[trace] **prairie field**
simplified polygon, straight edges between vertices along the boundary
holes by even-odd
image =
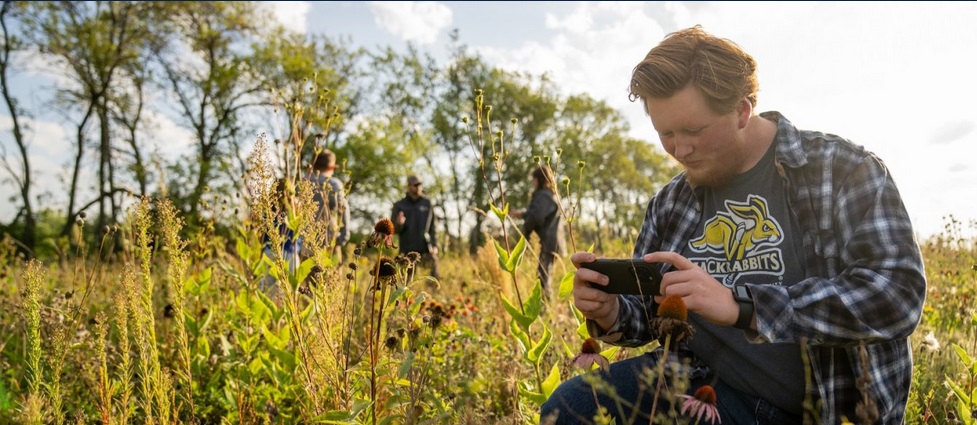
[[[181,235],[182,220],[167,200],[135,202],[125,225],[110,229],[90,251],[83,242],[54,261],[24,260],[8,237],[0,258],[4,282],[0,289],[0,423],[538,423],[538,405],[557,384],[582,370],[569,366],[587,335],[569,301],[567,280],[544,298],[535,282],[536,242],[500,237],[473,254],[449,252],[441,260],[442,281],[436,283],[412,257],[397,255],[379,225],[361,232],[371,236],[345,247],[346,260],[337,263],[323,251],[310,252],[291,272],[286,262],[262,255],[260,218],[240,226],[237,238],[226,238],[204,232],[186,237]],[[944,234],[922,242],[929,282],[924,318],[912,338],[915,368],[907,422],[917,424],[972,423],[977,379],[974,299],[975,273],[974,240],[960,237],[962,224],[950,221]],[[607,257],[629,256],[627,241],[602,241]],[[644,349],[613,349],[605,344],[603,354],[613,361],[640,354]],[[73,235],[80,241],[90,229],[80,220]],[[557,277],[573,270],[569,262],[557,263]]]

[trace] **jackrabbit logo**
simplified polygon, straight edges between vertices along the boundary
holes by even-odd
[[[717,215],[706,222],[702,235],[689,241],[691,252],[707,255],[701,258],[690,259],[728,286],[732,287],[737,277],[757,274],[783,276],[784,266],[779,245],[783,240],[782,228],[776,219],[769,216],[766,198],[749,194],[747,202],[738,202],[729,200],[725,202],[726,211],[717,212]],[[724,257],[712,257],[707,254],[720,254]]]

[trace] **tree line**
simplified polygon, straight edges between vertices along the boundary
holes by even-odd
[[[443,64],[413,45],[400,52],[391,47],[361,48],[348,38],[300,33],[282,24],[257,2],[4,2],[0,11],[0,90],[12,128],[0,135],[4,183],[16,189],[11,201],[18,212],[0,225],[29,256],[46,240],[67,236],[82,214],[91,215],[94,229],[104,229],[122,220],[127,196],[167,196],[183,214],[191,231],[210,221],[230,226],[244,215],[235,201],[232,208],[216,209],[215,203],[242,199],[249,150],[259,136],[273,140],[277,168],[284,178],[310,163],[315,152],[328,147],[339,157],[354,221],[372,222],[388,213],[390,204],[402,195],[406,174],[426,175],[427,191],[434,199],[448,249],[475,250],[484,240],[489,198],[496,197],[497,179],[504,180],[508,200],[516,207],[529,200],[529,173],[538,161],[549,161],[580,206],[578,228],[591,230],[596,238],[627,236],[641,221],[645,204],[656,188],[675,174],[674,166],[649,142],[628,137],[628,125],[620,112],[585,94],[561,94],[548,76],[509,71],[493,66],[461,42],[458,29],[452,32],[449,57]],[[54,80],[43,107],[60,115],[69,138],[47,142],[61,144],[73,157],[65,172],[66,207],[58,210],[42,203],[51,197],[35,184],[37,170],[32,167],[33,114],[11,88],[11,76],[26,70],[45,72]],[[501,176],[484,176],[472,134],[478,112],[489,118],[481,123],[489,143],[505,141],[508,153]],[[186,130],[190,140],[152,142],[162,115]],[[489,111],[474,111],[477,90],[484,94]],[[176,146],[193,146],[172,159],[163,154]],[[94,172],[94,181],[82,181],[83,169]],[[258,129],[270,127],[277,133],[257,136]]]

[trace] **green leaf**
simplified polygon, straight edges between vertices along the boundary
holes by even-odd
[[[500,297],[503,303],[504,308],[513,318],[519,325],[523,329],[527,331],[534,320],[530,318],[523,314],[521,310],[512,304],[505,295],[500,292]]]
[[[571,303],[570,308],[574,315],[578,324],[585,323],[586,319],[586,317],[577,309],[575,305]]]
[[[560,300],[565,299],[572,294],[573,288],[573,280],[575,276],[575,271],[567,271],[561,280],[559,288],[558,297]]]
[[[523,349],[523,353],[528,352],[532,344],[528,334],[520,327],[515,319],[510,320],[510,330],[520,343]]]
[[[525,387],[525,385],[520,385],[519,392],[522,396],[528,399],[534,403],[538,406],[541,406],[546,400],[546,396],[540,393],[531,390]]]
[[[537,279],[529,298],[524,301],[523,310],[530,323],[536,320],[540,315],[542,308],[542,291],[541,282]]]
[[[589,330],[588,330],[586,322],[581,322],[578,326],[576,331],[581,340],[584,340],[590,337]]]
[[[497,241],[493,240],[498,256],[499,263],[501,268],[506,271],[511,273],[514,272],[514,269],[508,269],[509,258],[509,254],[503,246]]]
[[[305,281],[315,264],[315,258],[310,257],[302,261],[296,271],[296,282],[300,283]]]
[[[546,379],[542,383],[542,393],[545,398],[549,398],[560,383],[560,369],[556,363],[552,367],[550,372]]]
[[[543,335],[537,343],[527,354],[527,359],[534,364],[538,365],[543,354],[549,346],[552,339],[552,332],[544,324],[543,331]]]
[[[947,375],[946,380],[947,385],[951,388],[958,398],[961,403],[968,404],[971,402],[970,397],[966,393],[963,388],[962,388],[951,379]]]
[[[211,352],[210,345],[207,338],[197,338],[196,343],[196,354],[201,356],[206,359],[209,359]]]
[[[402,379],[406,377],[410,370],[413,364],[415,358],[415,354],[412,352],[408,352],[405,359],[402,361],[398,371],[398,377]]]
[[[407,287],[403,287],[390,292],[387,302],[387,307],[389,307],[396,303],[398,299],[400,299],[407,289]]]
[[[311,419],[311,423],[318,424],[348,424],[353,422],[353,417],[350,412],[342,411],[330,411]]]
[[[490,204],[491,211],[501,220],[499,221],[505,222],[505,218],[508,214],[509,210],[509,204],[505,203],[502,210],[498,209],[494,204]]]
[[[512,252],[507,260],[506,266],[506,270],[513,272],[516,270],[521,262],[525,252],[527,243],[525,236],[521,235],[519,240],[514,248],[513,248]]]
[[[612,344],[609,348],[601,352],[600,354],[604,357],[610,361],[616,354],[620,349],[622,347],[618,346],[614,346]]]
[[[974,366],[974,361],[966,351],[966,350],[954,342],[953,344],[951,344],[957,355],[963,363],[968,369],[972,369]]]

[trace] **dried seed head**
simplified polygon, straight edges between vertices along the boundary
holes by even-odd
[[[393,235],[395,230],[393,222],[388,218],[381,218],[375,225],[374,229],[376,233],[382,234],[385,236],[389,236]]]
[[[587,338],[582,344],[581,353],[592,354],[596,354],[600,352],[600,344],[596,339],[592,338]]]
[[[681,296],[676,295],[672,295],[665,298],[659,306],[657,312],[658,316],[674,319],[682,321],[687,321],[688,312],[684,301]]]

